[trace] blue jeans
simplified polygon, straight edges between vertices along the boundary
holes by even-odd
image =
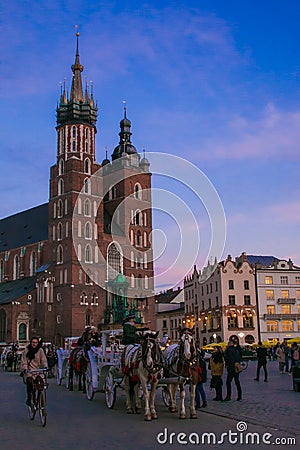
[[[204,402],[206,402],[206,394],[204,390],[203,384],[202,382],[198,382],[196,386],[196,395],[195,400],[196,406],[200,406],[200,396],[202,400]]]

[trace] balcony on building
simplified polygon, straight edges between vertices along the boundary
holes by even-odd
[[[274,313],[276,314],[264,314],[264,320],[300,320],[300,314],[278,314]]]
[[[278,304],[295,304],[296,302],[296,298],[278,298],[277,301]]]

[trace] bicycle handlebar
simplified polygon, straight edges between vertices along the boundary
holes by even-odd
[[[39,373],[44,373],[48,371],[50,369],[46,368],[40,368],[42,369],[28,370],[24,371],[27,373],[34,373],[38,374]]]

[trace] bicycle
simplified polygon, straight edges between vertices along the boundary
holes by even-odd
[[[30,420],[34,420],[35,416],[38,410],[41,424],[44,428],[46,424],[47,415],[46,402],[46,391],[48,387],[47,378],[47,373],[48,369],[40,369],[38,370],[29,370],[25,372],[28,374],[36,375],[32,380],[31,406],[28,405],[28,412]]]

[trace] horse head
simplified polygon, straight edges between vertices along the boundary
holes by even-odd
[[[159,332],[148,331],[144,333],[139,333],[139,335],[141,346],[141,358],[145,367],[149,370],[153,372],[158,371],[161,367],[162,357],[162,353],[157,338]]]
[[[185,328],[181,330],[180,343],[180,354],[183,359],[187,361],[191,361],[192,360],[196,357],[196,353],[195,340],[193,334],[193,330],[186,328]]]

